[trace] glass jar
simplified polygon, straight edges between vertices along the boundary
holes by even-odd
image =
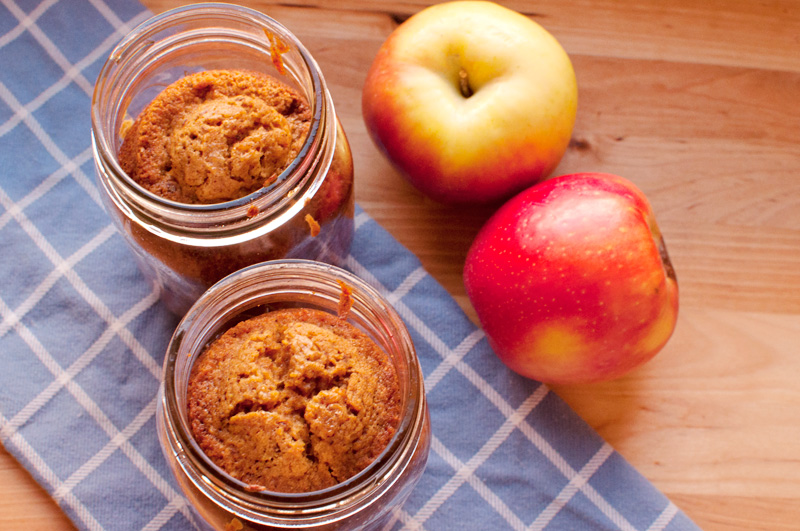
[[[329,264],[303,260],[279,260],[246,268],[229,276],[206,292],[189,311],[178,326],[167,349],[157,411],[157,426],[160,443],[172,471],[200,521],[195,523],[202,529],[301,529],[328,530],[378,529],[392,519],[423,473],[430,447],[430,423],[420,366],[409,333],[395,310],[377,291],[350,273]],[[383,349],[396,369],[402,399],[400,424],[386,449],[368,467],[349,479],[327,489],[298,494],[248,490],[248,486],[224,472],[207,457],[192,436],[188,420],[187,388],[192,366],[207,344],[239,321],[273,310],[291,307],[305,307],[338,314],[342,288],[340,281],[352,290],[348,322],[364,332]]]
[[[114,49],[98,76],[92,103],[92,139],[97,173],[104,205],[133,251],[141,271],[160,293],[168,308],[182,315],[206,289],[235,270],[263,261],[285,258],[300,258],[340,264],[348,252],[353,236],[353,164],[349,144],[338,120],[330,94],[317,64],[297,38],[278,22],[254,10],[229,4],[195,4],[163,13],[138,26]],[[123,171],[117,159],[124,129],[164,87],[190,73],[220,69],[238,69],[262,72],[272,76],[304,95],[314,113],[309,132],[301,151],[275,182],[243,198],[216,204],[186,204],[167,200],[143,188]]]

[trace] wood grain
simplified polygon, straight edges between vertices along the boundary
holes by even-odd
[[[0,444],[0,529],[11,531],[47,531],[72,530],[76,528],[46,492],[14,458]]]
[[[681,289],[681,310],[676,332],[664,351],[648,364],[619,380],[590,386],[558,387],[554,390],[626,458],[705,530],[790,530],[800,526],[800,308],[800,1],[691,0],[545,0],[504,2],[541,23],[560,40],[574,61],[580,92],[578,118],[570,148],[555,173],[604,171],[621,174],[636,182],[651,199],[676,269]],[[295,0],[291,3],[250,0],[246,3],[282,21],[307,45],[325,74],[355,155],[358,203],[413,252],[474,320],[461,280],[462,263],[475,233],[498,205],[459,208],[436,204],[421,196],[395,172],[370,141],[360,115],[360,89],[375,51],[398,23],[423,7],[427,2]],[[47,496],[6,452],[0,453],[0,528],[70,529],[70,525]],[[174,0],[145,0],[155,13],[182,3]]]

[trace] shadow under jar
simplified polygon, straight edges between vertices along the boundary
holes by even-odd
[[[231,273],[255,263],[284,258],[300,258],[340,265],[349,250],[353,235],[353,164],[349,144],[334,109],[333,101],[317,64],[297,38],[278,22],[254,10],[229,4],[194,4],[155,16],[132,31],[113,51],[98,76],[92,103],[92,138],[96,170],[105,207],[134,254],[140,268],[170,310],[181,316],[208,287]],[[312,115],[308,133],[299,153],[273,182],[239,199],[211,204],[189,204],[166,199],[142,187],[122,169],[118,156],[126,128],[165,87],[189,74],[217,70],[241,70],[269,74],[307,99]]]
[[[172,471],[200,521],[196,522],[201,529],[298,529],[331,530],[380,529],[392,520],[423,473],[430,448],[430,423],[421,371],[410,335],[397,313],[379,293],[354,275],[331,265],[306,260],[280,260],[246,268],[228,277],[208,290],[190,310],[180,323],[167,350],[157,412],[157,428],[162,449]],[[192,435],[187,396],[193,365],[208,345],[235,324],[265,312],[293,308],[308,308],[339,316],[342,288],[342,281],[351,291],[347,322],[363,332],[385,352],[397,375],[400,404],[399,423],[389,443],[373,462],[354,476],[326,489],[302,493],[285,493],[256,490],[226,473],[206,455]]]

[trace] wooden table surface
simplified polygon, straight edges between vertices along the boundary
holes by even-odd
[[[677,330],[664,350],[650,363],[619,380],[591,386],[558,387],[554,390],[628,460],[705,530],[800,530],[800,158],[800,2],[789,0],[545,0],[505,4],[535,19],[558,38],[572,58],[579,84],[579,111],[571,145],[555,174],[583,171],[607,171],[632,179],[651,199],[679,278],[681,306]],[[361,118],[360,89],[375,52],[397,23],[425,6],[423,2],[343,0],[338,2],[249,0],[248,4],[280,20],[304,42],[322,67],[355,155],[358,203],[413,252],[474,319],[460,277],[468,245],[493,208],[453,208],[433,203],[416,192],[391,169],[369,140]],[[51,499],[10,455],[0,448],[0,529],[52,530],[73,528]],[[158,13],[183,2],[174,0],[144,0],[147,7]]]

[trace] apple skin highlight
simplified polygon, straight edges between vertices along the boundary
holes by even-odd
[[[509,368],[527,377],[548,383],[563,384],[587,383],[615,379],[646,362],[664,347],[675,327],[678,309],[678,285],[647,197],[630,182],[614,175],[585,173],[555,177],[522,192],[500,208],[482,228],[468,252],[464,270],[465,288],[494,351]]]
[[[504,199],[551,174],[567,149],[577,113],[577,83],[570,59],[555,38],[542,27],[521,14],[491,2],[471,1],[438,4],[420,11],[395,29],[379,50],[368,73],[362,92],[363,117],[372,140],[405,178],[426,195],[442,203],[487,203]]]

